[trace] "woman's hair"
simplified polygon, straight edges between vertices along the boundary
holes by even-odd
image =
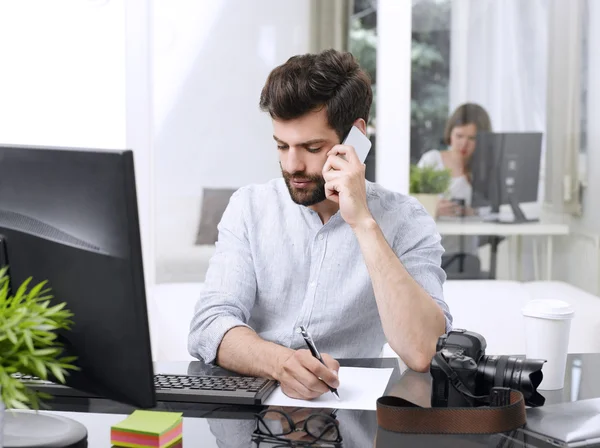
[[[491,122],[488,114],[483,107],[474,103],[465,103],[458,107],[449,118],[446,124],[444,135],[444,144],[450,145],[450,139],[452,130],[456,127],[470,124],[474,124],[476,127],[478,132],[492,132]]]

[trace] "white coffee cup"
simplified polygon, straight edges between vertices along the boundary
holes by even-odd
[[[547,299],[538,299],[527,302],[522,310],[525,322],[526,354],[527,359],[542,359],[547,360],[542,369],[543,379],[538,389],[543,390],[555,390],[563,388],[569,342],[571,321],[574,316],[574,311],[571,305],[561,300]]]

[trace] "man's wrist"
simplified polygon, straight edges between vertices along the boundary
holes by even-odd
[[[270,357],[271,361],[269,367],[269,377],[278,381],[279,381],[279,374],[281,370],[282,365],[294,354],[294,350],[277,344],[271,343],[267,343],[272,346],[273,351]]]
[[[359,236],[359,234],[363,234],[372,232],[378,228],[378,225],[374,218],[370,215],[358,221],[353,225],[351,227],[355,233]]]

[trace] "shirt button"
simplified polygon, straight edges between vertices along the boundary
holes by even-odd
[[[320,234],[318,238],[320,239],[318,240],[323,240],[324,238],[324,234]]]

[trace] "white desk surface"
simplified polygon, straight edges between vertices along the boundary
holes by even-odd
[[[437,225],[438,232],[442,235],[500,235],[504,236],[517,235],[535,235],[539,236],[558,235],[565,235],[569,234],[569,225],[559,220],[546,219],[542,219],[538,222],[534,222],[518,224],[504,224],[495,222],[471,221],[467,220],[462,221],[438,220]]]

